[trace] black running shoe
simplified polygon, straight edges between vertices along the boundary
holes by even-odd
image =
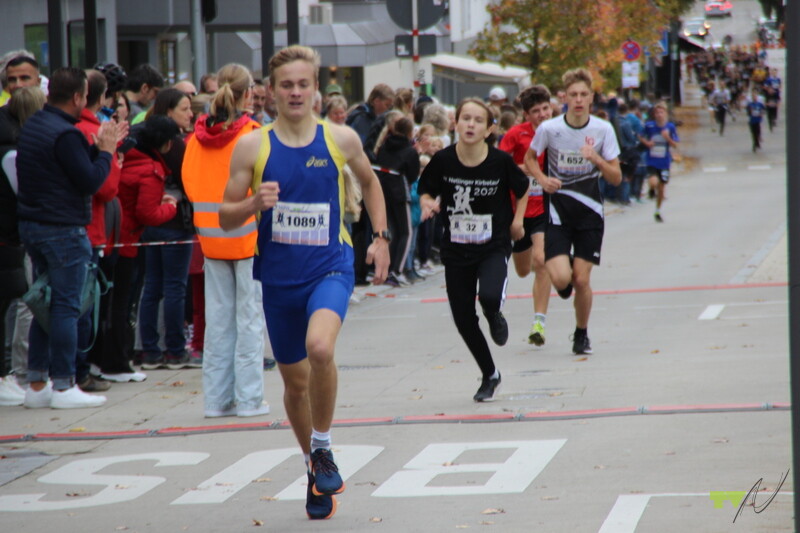
[[[491,317],[486,317],[489,323],[491,337],[498,346],[502,346],[506,344],[509,335],[508,324],[502,313],[499,311]]]
[[[338,468],[334,461],[332,452],[328,449],[320,448],[311,453],[311,467],[315,480],[312,489],[315,495],[326,495],[339,494],[345,490],[344,483],[338,471]]]
[[[307,516],[312,520],[321,520],[331,518],[335,513],[337,509],[337,502],[335,496],[331,495],[318,495],[314,494],[313,489],[315,485],[315,479],[312,473],[308,471],[307,475],[308,479],[307,497],[306,506]]]
[[[573,336],[573,347],[572,352],[576,355],[593,354],[592,349],[590,344],[590,340],[586,334],[581,336]]]
[[[556,291],[559,296],[563,299],[569,299],[572,294],[573,290],[573,286],[570,282],[564,289],[557,289]]]
[[[475,402],[483,402],[493,400],[495,394],[499,388],[501,381],[501,377],[498,372],[498,378],[482,378],[481,385],[473,398]]]
[[[660,223],[665,222],[659,213],[655,213],[654,216],[655,221]]]

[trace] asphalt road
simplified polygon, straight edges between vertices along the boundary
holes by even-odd
[[[61,412],[4,407],[0,413],[0,527],[4,532],[325,531],[435,532],[456,530],[631,533],[654,532],[792,531],[792,478],[779,482],[791,466],[786,267],[786,178],[783,116],[775,133],[765,132],[765,150],[753,155],[743,119],[729,125],[724,138],[711,132],[708,115],[698,107],[699,128],[682,132],[684,162],[675,169],[660,225],[653,220],[652,202],[624,207],[608,204],[602,266],[593,271],[594,306],[589,332],[596,353],[585,358],[571,355],[569,336],[575,325],[570,301],[551,299],[546,345],[535,349],[524,341],[531,319],[530,282],[511,274],[505,311],[512,331],[508,345],[493,350],[505,383],[495,403],[473,404],[479,372],[455,330],[446,304],[442,273],[406,289],[359,290],[363,301],[352,306],[338,346],[337,359],[341,372],[333,447],[348,483],[336,517],[323,523],[307,521],[303,508],[303,467],[292,433],[286,427],[278,374],[264,373],[272,414],[259,419],[210,421],[203,419],[200,370],[153,371],[145,383],[114,385],[104,408]],[[700,102],[690,86],[686,104]]]

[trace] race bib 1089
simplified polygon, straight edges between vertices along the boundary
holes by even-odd
[[[273,209],[272,218],[272,241],[287,244],[315,246],[326,246],[329,242],[330,220],[330,205],[326,203],[306,203],[278,202]]]

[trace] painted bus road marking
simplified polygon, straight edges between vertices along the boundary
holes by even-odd
[[[436,495],[449,496],[524,492],[564,445],[567,439],[552,440],[482,442],[474,443],[431,443],[405,465],[406,470],[395,473],[371,494],[376,497],[411,497]],[[72,486],[83,485],[103,486],[99,492],[82,497],[80,493],[70,493],[70,500],[45,500],[48,493],[0,495],[0,512],[63,510],[98,506],[132,501],[162,484],[166,479],[159,476],[113,474],[96,474],[111,465],[141,461],[155,461],[155,466],[194,466],[208,458],[211,454],[199,452],[153,452],[72,461],[37,479],[43,483]],[[251,453],[172,501],[171,505],[187,505],[223,503],[257,479],[290,458],[301,460],[298,448],[285,448]],[[334,447],[344,480],[359,471],[383,451],[384,446],[344,445]],[[482,485],[443,486],[431,487],[425,486],[438,475],[489,472],[494,474]],[[512,450],[510,455],[504,462],[457,464],[457,460],[462,453],[475,450]],[[279,500],[304,500],[307,480],[303,475],[274,496]]]
[[[407,470],[395,473],[372,494],[378,497],[412,497],[520,493],[524,492],[565,443],[566,439],[552,440],[466,443],[430,444],[419,454],[404,466]],[[477,472],[495,472],[483,485],[457,486],[426,486],[438,476],[457,473],[475,473]],[[459,455],[468,450],[513,449],[514,451],[508,459],[501,463],[482,463],[454,464]]]
[[[216,475],[200,484],[196,489],[188,492],[171,503],[175,505],[222,503],[247,486],[255,479],[281,464],[286,460],[293,457],[298,461],[302,461],[302,454],[297,447],[263,451],[251,453]],[[345,481],[376,457],[385,448],[378,446],[368,446],[348,445],[334,448],[336,460],[342,476]],[[303,475],[275,497],[280,500],[304,500],[306,496],[307,477]]]
[[[72,497],[68,500],[42,501],[46,493],[8,495],[0,497],[0,511],[46,511],[82,508],[119,503],[134,500],[165,482],[166,478],[157,476],[125,475],[118,474],[108,475],[95,473],[111,465],[137,461],[156,461],[155,467],[176,466],[189,466],[196,465],[208,458],[211,454],[198,452],[153,452],[155,453],[136,454],[79,460],[73,461],[37,479],[42,483],[66,485],[99,485],[104,487],[98,493],[85,497]]]

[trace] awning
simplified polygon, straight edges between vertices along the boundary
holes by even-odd
[[[479,62],[471,57],[459,56],[451,54],[441,53],[430,58],[436,75],[446,74],[446,70],[457,77],[467,81],[479,83],[499,84],[513,82],[521,87],[530,83],[530,71],[519,67],[508,66],[504,67],[496,63],[490,62]]]

